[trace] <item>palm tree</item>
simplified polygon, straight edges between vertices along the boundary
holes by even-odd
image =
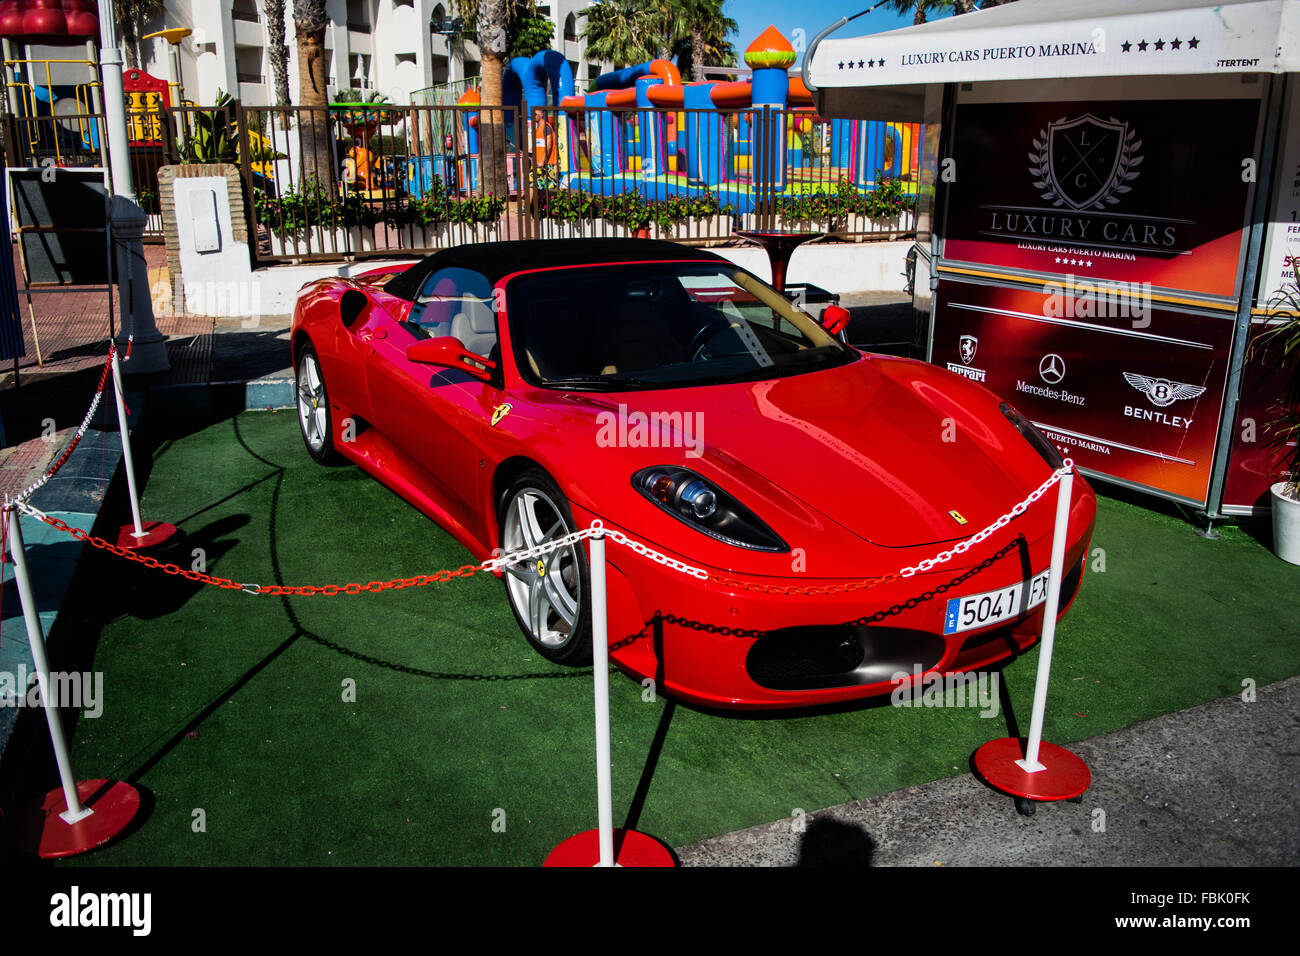
[[[681,22],[683,28],[673,49],[680,65],[690,64],[681,70],[689,79],[701,79],[703,68],[707,65],[722,66],[735,64],[735,51],[727,37],[738,29],[736,21],[725,14],[723,9],[725,0],[676,0],[682,11]]]
[[[927,22],[927,14],[930,13],[952,8],[954,0],[888,0],[888,7],[900,13],[914,11],[914,24],[921,24]]]
[[[483,108],[479,114],[479,129],[481,184],[488,195],[506,197],[508,190],[506,163],[506,134],[503,109],[503,78],[508,49],[506,0],[478,0],[477,30],[481,61],[480,102]]]
[[[288,53],[286,43],[286,0],[265,0],[264,4],[267,23],[269,46],[268,56],[272,72],[275,100],[278,106],[287,106],[290,102],[290,97],[288,77]]]
[[[587,44],[588,59],[604,62],[611,62],[616,69],[644,62],[658,56],[658,41],[654,34],[659,25],[654,22],[660,18],[656,11],[651,10],[645,0],[603,0],[586,8],[587,22],[582,35]]]
[[[327,93],[328,75],[325,31],[329,21],[325,0],[293,0],[293,16],[299,68],[299,106],[307,108],[300,115],[300,134],[304,179],[309,180],[313,177],[327,189],[333,190],[334,167]]]
[[[131,68],[138,68],[140,61],[140,26],[144,25],[164,11],[164,0],[113,0],[113,8],[118,34],[125,48],[127,64]]]
[[[692,0],[658,0],[658,2],[645,4],[652,29],[647,40],[654,48],[654,58],[671,59],[673,46],[680,38],[689,34],[689,27],[687,9]]]
[[[508,52],[520,29],[538,15],[534,0],[455,0],[455,11],[466,23],[466,38],[474,39],[480,50],[480,96],[479,131],[481,182],[486,193],[503,198],[508,192],[506,146],[507,139],[502,106],[502,91],[504,71],[508,61]]]

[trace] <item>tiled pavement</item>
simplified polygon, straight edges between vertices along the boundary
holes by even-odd
[[[113,315],[112,329],[119,328],[120,306],[116,292],[33,290],[29,298],[24,294],[21,265],[15,248],[14,256],[16,273],[19,277],[19,303],[22,314],[25,355],[17,362],[18,382],[97,367],[106,356],[110,331],[110,303]],[[195,384],[204,382],[211,362],[214,319],[174,315],[168,310],[155,315],[158,330],[168,337],[172,369],[165,381],[170,384]],[[165,264],[165,249],[159,245],[145,245],[146,266],[155,277]],[[9,361],[0,370],[0,390],[14,388],[14,365]],[[166,308],[170,304],[165,297],[155,303],[155,308]]]

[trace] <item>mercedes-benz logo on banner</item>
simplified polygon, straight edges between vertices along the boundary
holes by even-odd
[[[1064,379],[1066,372],[1066,367],[1062,358],[1054,353],[1049,353],[1040,360],[1038,371],[1041,378],[1046,382],[1053,385],[1058,384]]]
[[[1030,173],[1043,198],[1058,206],[1067,206],[1075,210],[1102,209],[1119,202],[1115,195],[1130,191],[1129,183],[1139,176],[1137,168],[1144,158],[1139,153],[1142,143],[1128,124],[1113,117],[1107,120],[1087,114],[1071,119],[1062,118],[1049,124],[1033,141],[1033,150],[1030,154]]]
[[[976,336],[967,334],[961,336],[959,340],[959,352],[962,362],[969,366],[974,359],[978,348],[978,340]]]

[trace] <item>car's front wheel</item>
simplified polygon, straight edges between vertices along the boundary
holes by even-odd
[[[332,436],[332,421],[327,390],[316,352],[310,344],[305,344],[299,351],[296,372],[297,409],[301,432],[308,452],[315,461],[322,464],[338,463],[341,459],[334,447]]]
[[[513,614],[530,643],[547,661],[577,666],[591,663],[591,628],[588,596],[590,592],[589,569],[585,551],[578,542],[505,568],[505,582]],[[502,553],[524,550],[559,539],[576,529],[567,501],[552,479],[542,470],[528,470],[513,481],[500,500],[499,515]]]

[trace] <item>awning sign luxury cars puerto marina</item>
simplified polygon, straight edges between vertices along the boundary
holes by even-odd
[[[914,27],[867,36],[825,39],[816,49],[809,74],[817,88],[879,86],[1023,79],[1137,75],[1210,74],[1221,72],[1288,72],[1300,69],[1300,55],[1295,42],[1300,29],[1300,11],[1283,0],[1249,0],[1189,7],[1185,0],[1106,0],[1082,5],[1074,0],[1037,0],[982,11],[979,16],[950,17]]]

